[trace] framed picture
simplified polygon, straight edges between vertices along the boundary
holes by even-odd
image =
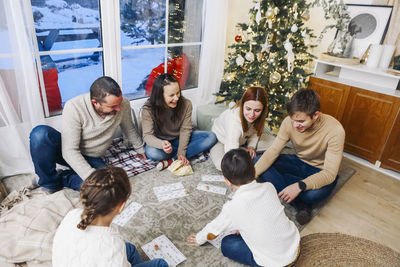
[[[355,36],[353,44],[351,56],[361,58],[364,53],[370,44],[381,44],[385,37],[389,24],[393,8],[392,6],[374,5],[347,4],[349,14],[351,19],[349,25],[349,30],[352,36]]]

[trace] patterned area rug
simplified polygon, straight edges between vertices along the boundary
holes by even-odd
[[[120,227],[120,230],[126,240],[131,242],[140,247],[161,235],[166,235],[174,244],[188,259],[178,266],[242,266],[224,257],[219,249],[207,243],[201,247],[193,248],[186,244],[186,237],[191,233],[196,233],[200,230],[210,221],[218,215],[223,204],[229,200],[228,196],[232,191],[222,182],[205,182],[215,185],[227,188],[227,193],[222,195],[201,191],[196,189],[197,185],[201,182],[201,177],[206,174],[221,175],[221,172],[215,169],[211,160],[209,159],[203,162],[193,164],[194,175],[182,177],[173,176],[167,169],[160,172],[155,169],[145,172],[130,178],[131,180],[133,192],[130,200],[142,204],[143,206],[124,227]],[[188,195],[182,198],[173,199],[159,202],[153,191],[153,187],[180,182],[188,192]],[[349,178],[354,174],[354,170],[350,169],[340,170],[340,178],[333,194],[338,191]],[[286,205],[285,211],[290,219],[295,221],[295,211],[290,205]],[[313,213],[314,217],[329,199],[314,208]],[[305,226],[300,226],[296,223],[300,230]],[[141,255],[146,258],[142,252]]]
[[[215,168],[211,160],[206,157],[201,157],[192,163],[194,174],[189,176],[179,177],[175,176],[167,170],[157,171],[154,167],[154,162],[148,162],[149,165],[136,168],[131,160],[140,160],[133,154],[126,154],[124,158],[111,153],[109,158],[112,163],[125,169],[129,173],[132,186],[132,194],[129,201],[139,202],[143,206],[120,230],[125,240],[131,242],[137,246],[143,258],[147,258],[140,247],[161,235],[167,236],[173,243],[188,259],[178,266],[243,266],[224,257],[219,249],[207,243],[200,247],[194,248],[187,245],[186,238],[189,234],[198,232],[210,221],[218,215],[223,204],[229,200],[228,196],[232,191],[222,182],[204,182],[227,188],[227,194],[221,195],[195,189],[201,181],[202,174],[221,175],[222,173]],[[153,191],[153,187],[171,184],[181,182],[188,193],[185,197],[159,202]],[[346,168],[339,171],[340,177],[336,187],[330,197],[317,205],[312,212],[314,217],[326,203],[344,184],[355,172],[352,168]],[[3,180],[6,187],[18,190],[27,184],[31,184],[36,175],[21,175],[17,178]],[[293,220],[301,231],[305,226],[300,226],[295,220],[295,209],[290,205],[285,205],[285,211],[289,219]],[[68,189],[64,189],[70,196],[79,198],[79,192]],[[133,164],[133,169],[129,170],[129,164]],[[126,157],[132,159],[127,161]]]

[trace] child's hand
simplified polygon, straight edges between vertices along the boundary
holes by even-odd
[[[165,153],[170,154],[172,151],[173,150],[170,142],[166,140],[163,140],[162,142],[163,150]]]
[[[188,236],[186,240],[189,245],[192,246],[201,246],[197,243],[196,239],[196,235],[194,234],[190,234],[192,235]]]

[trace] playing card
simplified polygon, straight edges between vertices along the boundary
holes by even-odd
[[[134,202],[133,202],[127,206],[121,213],[116,216],[115,217],[112,222],[113,223],[122,227],[130,220],[135,213],[137,213],[142,206],[141,204]]]
[[[163,201],[171,199],[183,197],[187,195],[188,193],[181,182],[178,183],[170,184],[157,187],[154,187],[153,190],[157,197],[157,198],[160,202]]]
[[[142,249],[145,253],[150,259],[163,258],[167,262],[169,266],[175,266],[182,262],[186,260],[186,258],[175,246],[165,235],[161,235],[150,242],[142,246]]]
[[[224,182],[225,180],[223,176],[221,175],[202,175],[202,181],[217,182]]]
[[[211,185],[209,184],[199,183],[196,189],[201,190],[208,192],[224,195],[225,195],[227,189],[222,187]]]

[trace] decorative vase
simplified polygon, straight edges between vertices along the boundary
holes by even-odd
[[[349,58],[351,54],[354,37],[347,31],[338,31],[335,38],[332,43],[328,46],[327,53],[328,55],[345,58]]]

